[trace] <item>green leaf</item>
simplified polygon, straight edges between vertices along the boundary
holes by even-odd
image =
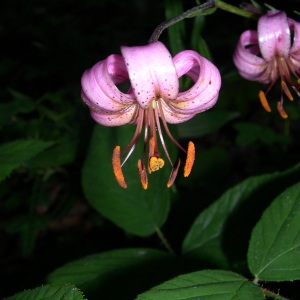
[[[98,294],[105,298],[105,294],[109,294],[109,299],[121,299],[119,295],[123,295],[122,299],[132,299],[138,293],[150,288],[153,284],[157,284],[170,276],[169,272],[174,264],[173,257],[164,252],[153,249],[138,248],[136,249],[121,249],[90,255],[86,257],[69,263],[57,269],[48,275],[47,281],[53,284],[71,283],[82,289],[85,293]],[[126,293],[132,297],[125,297]],[[159,275],[156,270],[160,269]],[[164,275],[167,271],[168,276]]]
[[[21,93],[11,89],[7,90],[11,95],[13,99],[10,102],[6,103],[1,103],[0,106],[0,125],[2,125],[13,116],[20,113],[26,113],[30,112],[35,108],[35,104],[33,100],[27,96]]]
[[[40,168],[60,166],[74,162],[76,156],[76,152],[78,149],[78,140],[72,139],[66,136],[58,140],[54,146],[44,151],[33,157],[30,161],[30,166],[36,168]]]
[[[285,191],[273,201],[273,203],[266,209],[261,218],[253,230],[250,242],[248,254],[248,262],[251,273],[255,276],[257,280],[274,281],[300,280],[300,184],[298,183]]]
[[[277,179],[288,175],[299,170],[300,165],[296,165],[296,166],[281,173],[277,172],[272,174],[251,177],[227,191],[216,201],[206,209],[199,214],[190,229],[183,242],[182,248],[183,254],[199,258],[204,261],[209,262],[213,262],[216,266],[228,267],[226,255],[224,251],[223,236],[226,227],[231,214],[257,190],[268,183],[270,183]]]
[[[172,51],[173,54],[176,54],[185,49],[184,43],[185,33],[185,23],[183,19],[181,22],[178,22],[167,28],[168,32],[170,47]],[[165,12],[166,18],[167,20],[179,15],[183,12],[183,8],[182,1],[180,0],[165,0]]]
[[[205,114],[199,114],[190,120],[186,122],[181,124],[178,127],[179,136],[182,138],[187,138],[198,137],[206,135],[210,133],[214,132],[233,119],[238,117],[240,113],[234,112],[225,111],[217,110],[212,110],[205,112]]]
[[[27,290],[19,293],[13,296],[6,298],[6,300],[44,300],[48,299],[59,300],[84,300],[84,298],[82,292],[72,285],[46,285],[31,290]]]
[[[0,181],[6,177],[15,169],[19,167],[28,160],[45,149],[49,147],[54,144],[54,142],[50,142],[38,140],[19,140],[4,144],[0,146]]]
[[[41,229],[45,228],[47,221],[46,217],[42,215],[24,215],[19,217],[14,218],[9,221],[6,226],[6,231],[9,233],[19,233],[20,237],[19,238],[21,251],[24,256],[28,256],[34,247],[36,242],[36,238],[38,233]]]
[[[143,156],[143,144],[138,145],[122,169],[128,186],[126,190],[120,187],[113,175],[111,158],[113,149],[117,145],[121,145],[121,151],[126,147],[133,135],[134,126],[124,126],[113,128],[96,125],[91,139],[91,143],[89,149],[83,169],[82,182],[85,195],[91,205],[101,214],[128,232],[134,234],[141,236],[147,236],[153,234],[159,227],[163,225],[168,215],[170,204],[170,190],[166,186],[169,177],[169,173],[166,166],[162,169],[149,175],[149,185],[147,190],[144,190],[141,185],[137,167],[137,160]]]
[[[246,146],[258,141],[259,141],[268,146],[270,146],[276,143],[287,144],[289,141],[289,137],[285,135],[276,133],[275,131],[268,127],[248,122],[241,122],[234,124],[234,128],[239,132],[237,136],[236,141],[238,145]]]
[[[226,300],[239,299],[243,300],[264,299],[263,293],[259,287],[238,274],[231,272],[219,270],[204,270],[179,276],[153,288],[151,290],[139,295],[136,299],[141,300],[174,300],[193,299]]]

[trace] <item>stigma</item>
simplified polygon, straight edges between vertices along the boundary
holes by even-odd
[[[116,180],[122,188],[128,188],[123,173],[122,168],[134,150],[143,133],[143,144],[144,144],[142,156],[137,162],[137,167],[142,187],[146,190],[148,187],[148,174],[158,171],[165,166],[165,159],[169,162],[172,168],[167,185],[168,188],[173,185],[177,176],[181,162],[179,158],[173,163],[164,140],[163,130],[170,140],[182,151],[186,154],[185,164],[183,174],[185,178],[190,175],[195,159],[195,146],[193,142],[189,141],[187,149],[183,148],[172,135],[168,127],[164,114],[162,102],[163,98],[158,98],[152,100],[148,106],[144,109],[137,105],[136,108],[137,119],[136,124],[136,129],[132,139],[122,152],[119,145],[114,148],[112,159],[113,170]],[[164,153],[164,158],[160,155],[158,143],[160,142]],[[121,157],[125,158],[121,162]]]

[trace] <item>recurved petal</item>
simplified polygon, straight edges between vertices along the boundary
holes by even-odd
[[[288,22],[290,27],[290,30],[294,32],[294,37],[292,43],[291,52],[291,56],[299,61],[300,59],[300,23],[295,21],[295,20],[288,18]]]
[[[118,126],[128,124],[134,124],[136,120],[137,114],[137,104],[133,104],[126,107],[126,108],[119,112],[108,112],[97,110],[98,111],[91,109],[91,115],[92,117],[96,122],[105,126]]]
[[[273,11],[261,16],[258,22],[258,30],[259,45],[261,52],[262,56],[266,61],[270,61],[277,55],[285,58],[289,57],[291,46],[291,35],[287,18],[285,12],[281,11]]]
[[[240,75],[246,79],[251,80],[256,80],[260,81],[262,75],[266,69],[268,64],[263,58],[259,57],[258,39],[257,32],[253,30],[247,30],[241,34],[239,41],[236,48],[233,56],[233,60],[235,65],[239,71]]]
[[[174,99],[177,97],[179,86],[178,78],[176,72],[171,55],[165,46],[160,42],[155,42],[144,46],[128,47],[124,46],[120,48],[128,71],[132,89],[138,102],[142,108],[146,108],[152,100],[158,97]]]
[[[111,55],[106,59],[98,62],[91,68],[85,71],[81,79],[82,91],[81,95],[84,102],[93,110],[104,110],[108,112],[118,112],[134,102],[134,95],[130,93],[125,94],[118,89],[117,84],[124,82],[129,80],[127,71],[123,59],[120,55]]]
[[[162,105],[164,117],[167,123],[175,124],[182,123],[192,118],[197,114],[193,112],[188,112],[181,109],[177,109],[177,108],[173,106],[171,102],[167,102],[163,100],[162,101]]]
[[[216,103],[218,97],[221,84],[221,77],[218,69],[209,61],[194,51],[190,50],[179,52],[173,59],[178,77],[185,75],[189,77],[194,81],[194,85],[187,90],[179,93],[177,99],[169,101],[169,105],[173,107],[176,112],[183,114],[195,114],[210,108]]]

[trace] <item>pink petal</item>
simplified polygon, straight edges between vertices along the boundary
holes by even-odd
[[[192,118],[195,114],[206,110],[212,107],[216,102],[218,97],[221,84],[221,79],[219,71],[212,63],[194,51],[190,50],[186,50],[179,53],[175,56],[173,60],[178,76],[179,77],[186,75],[194,81],[194,85],[186,91],[179,93],[177,99],[168,101],[169,106],[172,107],[173,111],[186,116],[186,118]],[[171,123],[178,123],[179,119],[175,116],[167,121]]]
[[[263,57],[266,61],[270,61],[277,55],[286,58],[288,58],[290,54],[291,44],[291,36],[288,21],[285,12],[281,11],[274,12],[270,12],[260,18],[258,22],[258,28],[259,46]]]
[[[100,61],[91,68],[85,71],[81,78],[82,92],[82,99],[90,108],[96,111],[100,111],[115,112],[123,110],[128,104],[132,104],[134,102],[134,98],[132,94],[126,94],[120,91],[116,85],[122,82],[128,81],[128,74],[123,59],[120,55],[110,55],[107,59]]]
[[[243,32],[240,38],[237,46],[234,53],[233,58],[234,63],[239,71],[240,75],[246,79],[251,80],[265,81],[265,78],[260,78],[263,74],[267,67],[267,62],[262,58],[258,56],[259,52],[257,32],[253,30],[248,30]]]
[[[300,59],[300,23],[295,21],[295,20],[288,18],[288,22],[290,27],[290,30],[294,32],[294,38],[292,42],[291,52],[291,56],[299,61]]]
[[[127,124],[131,124],[135,123],[137,115],[136,113],[137,105],[132,105],[130,106],[129,106],[121,112],[110,112],[108,113],[104,111],[96,111],[91,109],[91,115],[92,117],[96,122],[105,126],[118,126]]]
[[[145,46],[129,47],[121,46],[121,50],[129,75],[133,92],[139,104],[142,108],[146,108],[150,104],[152,100],[160,97],[164,98],[175,99],[177,96],[179,88],[179,84],[178,79],[171,55],[165,46],[160,42],[155,42]]]

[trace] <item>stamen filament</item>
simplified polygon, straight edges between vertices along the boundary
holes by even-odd
[[[146,190],[148,186],[148,179],[144,164],[142,161],[143,160],[138,160],[138,166],[137,164],[138,168],[141,182],[143,188]]]
[[[184,168],[184,177],[188,177],[189,176],[193,166],[195,158],[195,146],[193,142],[191,141],[189,141],[188,145],[186,161]]]
[[[169,129],[166,121],[164,115],[162,106],[161,101],[158,101],[158,105],[160,117],[163,123],[164,128],[168,136],[176,146],[184,152],[186,153],[186,151],[176,140],[172,135]]]
[[[264,92],[263,91],[259,91],[259,94],[258,95],[261,103],[263,107],[267,112],[271,112],[271,109],[269,105],[266,97]]]
[[[172,169],[169,179],[167,183],[167,186],[168,188],[172,186],[177,176],[180,165],[180,159],[178,158],[174,165],[174,167]]]
[[[288,116],[285,111],[283,107],[281,102],[279,100],[277,103],[277,109],[281,116],[281,117],[285,119],[289,117]]]
[[[163,137],[161,128],[160,123],[158,112],[157,108],[156,110],[155,108],[154,113],[156,121],[156,124],[158,131],[161,143],[162,143],[162,146],[169,161],[172,166],[173,166],[173,163],[171,159],[165,144],[164,139]],[[158,102],[160,102],[159,100]]]
[[[122,154],[122,155],[128,151],[129,151],[124,160],[121,166],[123,166],[132,153],[135,148],[136,144],[140,137],[143,124],[144,116],[144,110],[140,108],[139,111],[138,116],[136,129],[134,135],[132,139],[123,151]]]
[[[122,170],[120,156],[120,146],[116,146],[113,151],[112,163],[113,167],[113,171],[116,179],[120,186],[124,188],[127,188],[127,184],[126,184],[124,176]]]
[[[284,80],[281,81],[281,86],[284,92],[289,99],[289,100],[293,101],[294,99]]]

